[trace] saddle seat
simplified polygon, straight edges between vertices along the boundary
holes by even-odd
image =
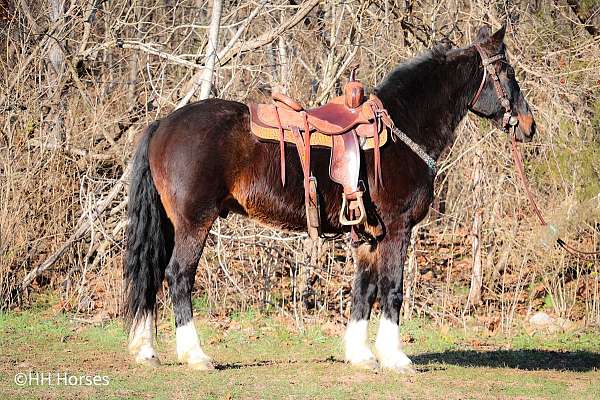
[[[319,234],[319,209],[316,182],[310,171],[310,147],[314,146],[331,148],[330,166],[329,170],[331,179],[343,187],[342,207],[340,213],[340,224],[353,226],[352,232],[355,237],[354,226],[366,222],[366,213],[362,199],[363,190],[359,185],[360,161],[360,150],[374,149],[374,161],[375,189],[382,183],[380,167],[379,148],[387,142],[387,123],[389,117],[381,101],[373,95],[366,99],[364,93],[364,86],[354,79],[354,70],[349,81],[344,88],[344,94],[333,99],[325,105],[311,109],[306,109],[297,101],[281,93],[273,93],[274,104],[249,104],[251,132],[260,139],[280,142],[281,180],[285,187],[285,142],[295,143],[303,168],[307,223],[310,236],[314,238]]]
[[[338,135],[360,125],[365,125],[374,120],[373,110],[369,106],[378,100],[373,99],[367,100],[368,104],[363,101],[356,107],[350,107],[346,105],[346,96],[340,96],[336,97],[324,105],[313,109],[305,109],[300,103],[281,93],[273,93],[272,97],[279,109],[279,118],[284,129],[291,129],[292,126],[301,126],[303,119],[302,111],[306,113],[310,125],[312,129],[326,135]],[[266,124],[272,126],[276,126],[276,120],[277,116],[273,115],[273,110],[272,105],[258,105],[258,117]],[[357,132],[360,136],[367,137],[372,135],[372,132],[366,132],[364,129]]]

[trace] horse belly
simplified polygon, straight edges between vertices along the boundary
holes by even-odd
[[[291,171],[287,175],[286,186],[282,184],[279,166],[274,164],[279,161],[271,154],[263,154],[267,157],[253,157],[252,162],[247,163],[245,167],[241,168],[230,186],[230,196],[225,202],[224,206],[229,210],[247,216],[253,220],[265,225],[279,229],[290,231],[301,231],[306,230],[306,221],[302,177]]]

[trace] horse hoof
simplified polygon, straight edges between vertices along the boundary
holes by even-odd
[[[403,351],[399,350],[395,350],[389,351],[380,348],[377,352],[378,357],[381,367],[385,370],[390,370],[397,373],[406,375],[415,374],[416,372],[412,362],[406,355]]]
[[[375,358],[372,358],[361,361],[355,362],[354,361],[351,365],[356,368],[368,370],[376,370],[379,368],[379,364],[377,360]]]
[[[198,371],[207,371],[214,370],[215,368],[213,364],[210,360],[205,360],[207,361],[202,361],[191,363],[188,364],[188,367],[193,370]]]
[[[154,367],[158,367],[162,364],[157,356],[153,356],[149,358],[145,357],[137,357],[136,359],[136,363],[146,366],[156,368]]]

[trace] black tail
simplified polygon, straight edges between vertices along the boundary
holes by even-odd
[[[155,121],[146,130],[139,144],[134,157],[128,200],[128,216],[129,222],[126,235],[127,248],[124,263],[124,317],[128,326],[137,318],[141,317],[154,310],[156,302],[156,295],[162,284],[165,270],[173,249],[173,228],[165,213],[151,175],[148,156],[148,149],[151,138],[158,127],[160,122]]]

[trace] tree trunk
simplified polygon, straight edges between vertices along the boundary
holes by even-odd
[[[222,10],[222,0],[213,0],[213,5],[212,9],[211,22],[208,34],[207,57],[201,80],[199,99],[201,100],[209,98],[212,86],[212,79],[214,72],[216,62],[217,50]]]
[[[468,304],[475,306],[479,305],[481,301],[482,277],[481,241],[482,210],[481,207],[481,184],[482,176],[481,151],[477,150],[474,159],[473,182],[473,202],[474,212],[472,226],[472,271],[471,284],[468,299]]]
[[[48,87],[55,89],[49,93],[49,99],[51,103],[58,102],[52,105],[52,111],[48,117],[49,130],[53,139],[56,144],[64,143],[66,139],[66,135],[64,125],[64,118],[66,106],[64,96],[61,96],[62,88],[61,82],[65,69],[65,56],[61,48],[62,44],[55,38],[51,38],[48,51],[48,58],[47,73]],[[51,23],[53,24],[60,20],[63,16],[63,11],[64,4],[62,0],[50,0],[50,8],[49,12]]]
[[[417,267],[416,245],[419,232],[419,224],[413,228],[410,242],[408,262],[406,272],[406,277],[404,283],[404,293],[405,291],[403,306],[403,316],[404,320],[410,319],[415,302],[414,295],[414,288],[416,287]]]
[[[176,110],[188,104],[198,87],[200,87],[200,92],[199,99],[202,100],[209,97],[212,86],[212,79],[217,58],[217,48],[219,36],[220,24],[222,9],[222,0],[214,0],[212,5],[211,22],[209,28],[205,62],[205,68],[201,71],[195,74],[190,81],[184,96],[177,104]]]
[[[284,35],[281,35],[278,40],[278,53],[279,75],[279,88],[282,93],[287,94],[288,92],[289,70],[289,66],[287,54],[287,47]],[[281,16],[281,23],[283,24],[285,20],[284,18],[284,14],[282,11]]]

